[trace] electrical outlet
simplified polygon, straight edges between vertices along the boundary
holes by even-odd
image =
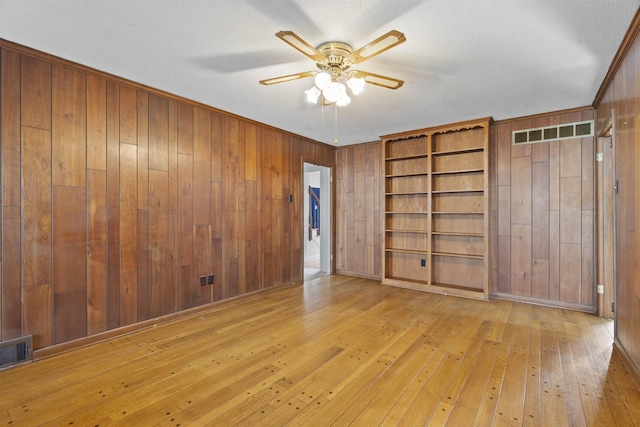
[[[205,286],[206,284],[206,276],[200,276],[200,286]]]
[[[602,295],[603,293],[604,295],[604,285],[597,285],[597,293]]]
[[[421,259],[421,267],[426,267],[426,259]]]
[[[208,277],[208,284],[211,285],[214,283],[214,275],[212,274],[211,273]]]

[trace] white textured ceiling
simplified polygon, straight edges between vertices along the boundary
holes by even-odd
[[[639,0],[173,0],[0,0],[0,38],[39,50],[322,142],[333,143],[336,135],[341,145],[372,141],[385,134],[489,116],[497,120],[590,105],[639,6]],[[334,108],[307,104],[302,93],[313,83],[306,79],[270,86],[259,85],[258,80],[298,72],[316,70],[313,62],[273,35],[279,30],[292,30],[315,47],[327,41],[341,41],[358,48],[394,28],[404,33],[408,41],[353,68],[402,79],[406,85],[395,91],[370,85],[346,107],[338,110],[336,131]]]

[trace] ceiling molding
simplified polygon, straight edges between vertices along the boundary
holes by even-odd
[[[622,63],[626,57],[629,50],[635,41],[637,36],[640,31],[640,9],[639,7],[622,41],[597,93],[592,104],[594,108],[598,107]]]
[[[548,118],[550,116],[559,116],[576,113],[591,112],[595,113],[595,109],[591,106],[584,106],[575,108],[560,110],[550,112],[546,112],[538,114],[524,116],[494,121],[495,125],[509,124],[526,120],[532,120]]]

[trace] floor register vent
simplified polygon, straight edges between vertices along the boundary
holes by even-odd
[[[520,130],[512,131],[512,145],[527,144],[573,138],[579,138],[593,136],[593,120],[566,124]]]
[[[32,345],[32,335],[27,336],[2,342],[0,342],[0,370],[4,369],[12,365],[33,360]]]

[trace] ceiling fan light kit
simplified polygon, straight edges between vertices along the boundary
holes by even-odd
[[[396,30],[392,30],[364,46],[354,51],[350,45],[340,42],[330,42],[322,44],[316,49],[310,45],[300,37],[291,31],[280,31],[275,35],[315,62],[317,67],[320,71],[308,71],[259,81],[264,85],[268,85],[286,82],[314,76],[314,86],[305,91],[306,99],[310,102],[316,104],[322,95],[322,104],[334,104],[340,107],[348,105],[351,101],[346,89],[348,87],[353,95],[358,95],[363,91],[366,83],[392,89],[399,89],[404,84],[402,80],[358,70],[349,70],[350,67],[379,54],[405,41],[404,34]]]

